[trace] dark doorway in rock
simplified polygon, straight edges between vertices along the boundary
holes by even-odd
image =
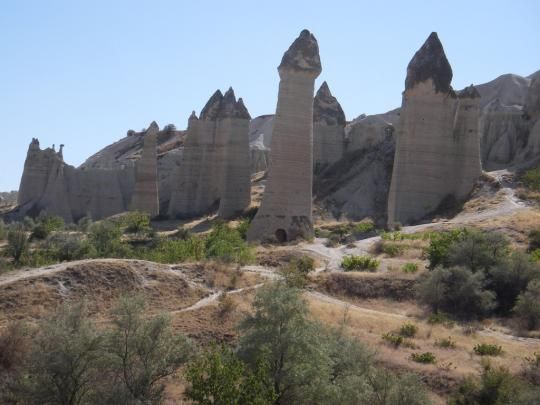
[[[281,243],[287,242],[287,234],[285,230],[283,229],[279,229],[275,231],[275,236],[278,242]]]

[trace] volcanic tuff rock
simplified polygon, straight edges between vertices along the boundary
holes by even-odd
[[[171,179],[171,194],[168,212],[171,217],[189,217],[208,212],[218,202],[221,216],[228,217],[244,210],[250,204],[250,179],[249,140],[248,133],[250,116],[241,98],[237,100],[231,87],[224,95],[218,90],[211,97],[203,109],[199,118],[193,113],[190,117],[182,159]]]
[[[345,115],[337,99],[332,95],[326,82],[323,83],[315,95],[313,106],[313,150],[314,170],[317,175],[320,171],[325,167],[339,160],[343,155],[345,144]]]
[[[131,209],[141,211],[147,213],[153,217],[159,215],[159,201],[158,186],[157,163],[157,154],[156,147],[159,128],[155,122],[152,122],[149,127],[144,137],[142,154],[140,159],[136,162],[135,183],[131,204]]]
[[[278,100],[271,144],[272,157],[266,186],[261,205],[248,231],[248,240],[262,240],[275,237],[279,242],[300,237],[308,238],[313,235],[312,216],[313,141],[313,104],[314,82],[321,71],[317,40],[305,29],[285,53],[278,69],[280,77]]]
[[[398,131],[392,178],[388,202],[388,223],[410,223],[419,220],[438,209],[444,201],[461,201],[465,199],[481,172],[479,146],[478,123],[479,100],[474,89],[470,88],[464,92],[461,98],[457,97],[450,85],[452,72],[437,35],[433,32],[424,44],[409,63]]]

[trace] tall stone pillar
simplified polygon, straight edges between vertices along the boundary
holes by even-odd
[[[313,236],[312,213],[313,143],[313,105],[314,83],[321,71],[318,45],[314,36],[307,30],[303,30],[284,55],[278,69],[280,77],[279,91],[271,145],[270,165],[267,183],[260,208],[248,231],[248,241],[259,241],[274,238],[281,242],[301,237],[308,238]]]
[[[448,203],[454,203],[465,198],[480,174],[480,162],[478,146],[478,108],[474,97],[466,95],[460,100],[450,85],[452,77],[452,70],[436,33],[432,33],[423,45],[416,53],[407,68],[407,74],[397,135],[395,156],[388,202],[388,222],[406,224],[420,220]]]
[[[157,165],[157,152],[156,148],[157,142],[157,136],[159,128],[155,122],[152,122],[146,132],[144,136],[142,154],[136,165],[135,184],[130,209],[137,210],[147,213],[153,217],[159,215],[159,201],[158,188]]]
[[[338,101],[331,93],[325,80],[317,92],[314,101],[314,105],[313,120],[314,124],[313,133],[313,147],[314,169],[316,175],[327,166],[339,161],[343,155],[344,149],[344,139],[346,122],[344,113]]]

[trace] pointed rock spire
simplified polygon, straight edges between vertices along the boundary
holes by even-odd
[[[159,127],[155,121],[152,121],[149,126],[147,130],[145,131],[145,135],[157,133],[159,131]]]
[[[327,125],[340,125],[344,126],[346,122],[344,113],[341,106],[335,97],[331,93],[326,81],[324,81],[315,96],[313,110],[313,122],[323,122]]]
[[[236,104],[236,99],[233,88],[229,86],[229,88],[223,97],[220,110],[218,113],[218,118],[229,118],[234,116],[234,112]]]
[[[210,97],[210,98],[204,107],[201,111],[200,115],[200,119],[209,120],[215,120],[219,113],[223,99],[223,95],[219,89]]]
[[[244,103],[242,98],[239,98],[235,106],[234,116],[237,118],[248,119],[250,121],[251,117]]]
[[[434,84],[436,92],[441,92],[445,93],[453,91],[450,85],[452,78],[452,69],[447,59],[442,45],[438,37],[436,32],[432,32],[421,48],[417,51],[407,67],[407,75],[405,83],[406,90],[413,88],[416,84],[427,80],[431,78]]]
[[[281,63],[278,68],[279,71],[286,70],[299,71],[308,73],[312,73],[316,75],[320,74],[322,69],[320,60],[318,44],[316,38],[306,29],[304,29],[296,40],[292,44],[283,56]]]
[[[188,119],[188,122],[194,120],[198,120],[198,118],[195,111],[193,110],[191,114]]]

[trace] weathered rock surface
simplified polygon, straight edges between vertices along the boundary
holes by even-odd
[[[276,237],[279,242],[301,237],[308,238],[313,235],[312,216],[313,143],[313,109],[314,81],[321,71],[317,40],[309,31],[303,30],[284,55],[278,70],[280,77],[279,91],[271,145],[271,160],[267,182],[261,205],[248,231],[248,239],[254,242]]]
[[[131,209],[141,211],[146,213],[153,217],[157,216],[159,213],[158,174],[157,173],[157,135],[160,129],[155,122],[152,122],[146,132],[144,137],[142,153],[140,159],[136,161],[135,176],[135,184],[131,202]]]
[[[112,169],[81,168],[77,169],[63,162],[62,156],[51,148],[41,150],[37,139],[33,139],[29,147],[22,178],[18,200],[18,208],[10,215],[21,218],[26,215],[35,216],[43,212],[60,216],[67,222],[76,221],[84,216],[89,216],[94,219],[98,219],[122,212],[127,210],[134,186],[135,174],[133,165]]]
[[[345,147],[345,115],[337,99],[332,95],[326,82],[323,82],[314,99],[313,114],[313,150],[314,170],[315,174],[321,172],[325,167],[338,161],[343,155]]]
[[[406,89],[404,93],[398,130],[392,178],[388,201],[388,222],[405,224],[417,221],[434,212],[446,201],[462,201],[470,191],[481,172],[480,164],[478,124],[479,98],[472,88],[463,93],[463,98],[459,98],[450,86],[452,72],[437,35],[433,32],[410,62],[407,70]]]
[[[170,202],[168,210],[170,217],[188,217],[207,213],[219,203],[219,216],[230,217],[244,210],[250,204],[250,173],[249,126],[250,116],[241,98],[237,101],[231,87],[224,95],[219,90],[214,93],[202,110],[199,118],[193,113],[189,120],[188,129],[181,161],[171,178]]]
[[[252,173],[260,172],[267,170],[269,163],[270,146],[274,122],[274,114],[270,115],[263,115],[255,118],[250,121],[249,133],[250,147],[250,153],[251,169]]]

